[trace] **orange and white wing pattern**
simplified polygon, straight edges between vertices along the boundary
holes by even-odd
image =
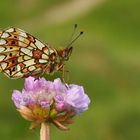
[[[44,66],[45,68],[48,62],[49,62],[49,58],[50,54],[54,52],[55,50],[44,44],[31,35],[20,29],[16,28],[8,28],[8,29],[0,31],[0,69],[4,74],[10,78],[14,78],[13,79],[22,77],[26,77],[30,75],[34,75],[41,74],[43,70]]]

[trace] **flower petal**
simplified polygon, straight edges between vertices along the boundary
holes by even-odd
[[[72,106],[74,110],[78,113],[81,113],[88,109],[88,104],[90,103],[90,99],[89,98],[84,92],[84,90],[82,86],[75,85],[71,85],[70,84],[69,89],[67,93],[66,99],[66,103]]]
[[[24,85],[25,89],[25,90],[30,91],[30,90],[34,90],[34,85],[36,81],[35,82],[35,78],[30,76],[31,77],[26,78],[25,81]]]

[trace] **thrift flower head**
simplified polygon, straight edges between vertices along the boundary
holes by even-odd
[[[73,84],[67,85],[62,83],[60,79],[55,79],[53,82],[45,80],[44,78],[36,79],[33,77],[29,77],[25,79],[25,82],[24,87],[22,91],[14,90],[12,96],[12,101],[13,99],[15,105],[22,116],[23,117],[27,120],[32,121],[32,125],[31,128],[33,128],[43,122],[51,122],[61,129],[65,130],[69,129],[64,125],[71,123],[72,123],[72,119],[75,115],[80,114],[88,109],[88,106],[90,102],[90,100],[86,94],[85,95],[84,90],[82,86],[75,85]]]

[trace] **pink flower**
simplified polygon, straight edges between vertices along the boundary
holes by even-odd
[[[72,117],[87,110],[89,105],[90,101],[89,97],[86,95],[82,86],[74,85],[67,85],[62,83],[60,79],[55,79],[53,82],[45,80],[44,78],[36,79],[33,77],[29,77],[25,79],[25,82],[24,87],[22,91],[14,90],[12,96],[12,101],[13,99],[15,105],[23,117],[26,119],[34,122],[51,121],[57,125],[60,129],[60,126],[58,126],[59,123],[64,124],[68,123],[68,122],[71,118]],[[65,116],[65,117],[64,121],[62,118]]]

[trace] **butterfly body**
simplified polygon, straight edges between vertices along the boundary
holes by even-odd
[[[34,76],[39,77],[45,73],[49,74],[62,69],[64,65],[64,62],[67,61],[72,51],[72,47],[63,49],[62,50],[58,49],[55,49],[51,47],[47,44],[45,44],[40,41],[33,36],[20,29],[16,28],[11,28],[4,30],[0,31],[0,69],[4,74],[10,78],[14,79],[18,78],[22,78],[30,76]]]

